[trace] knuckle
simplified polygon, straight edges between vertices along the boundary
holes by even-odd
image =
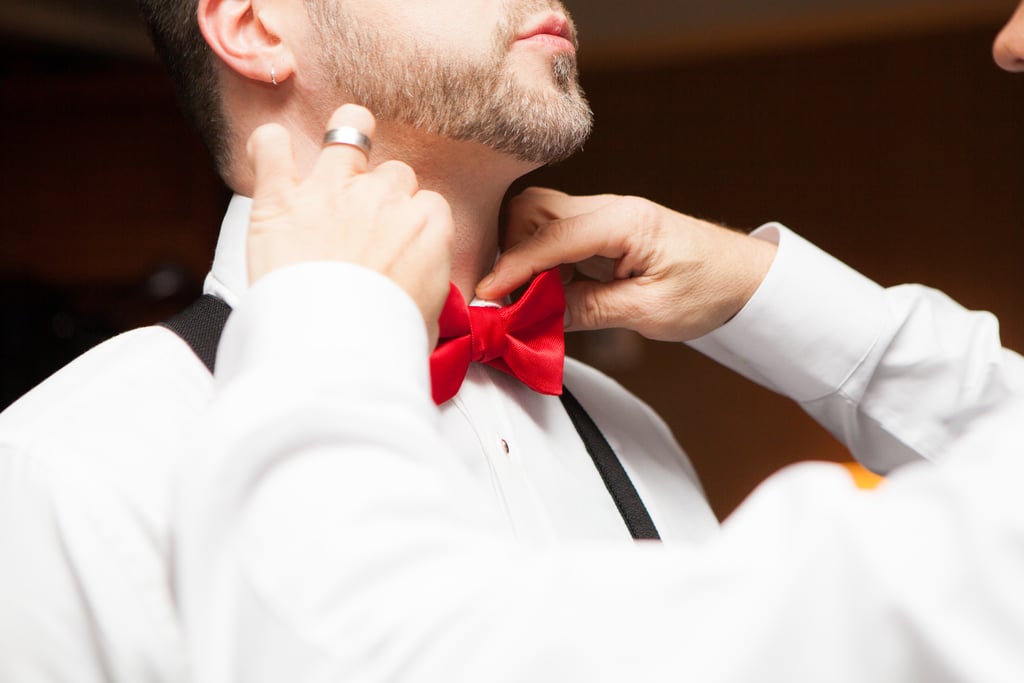
[[[450,206],[443,196],[435,192],[422,191],[416,194],[415,201],[419,207],[423,228],[441,235],[445,242],[446,246],[450,248],[454,241],[455,228]]]
[[[642,198],[634,196],[622,196],[619,201],[620,210],[624,212],[628,217],[635,221],[637,225],[646,224],[652,215],[652,204],[646,200]]]
[[[537,186],[531,186],[524,189],[516,198],[525,203],[537,202],[537,201],[546,196],[553,194],[553,191]]]
[[[279,124],[273,123],[269,123],[260,126],[255,129],[250,136],[250,140],[255,149],[263,149],[273,144],[286,134],[284,130]]]
[[[543,197],[551,195],[553,191],[537,187],[529,187],[517,195],[509,199],[507,206],[509,214],[524,220],[530,220],[536,223],[542,211],[541,209]]]
[[[556,234],[557,230],[548,224],[541,226],[531,226],[529,230],[521,230],[517,235],[518,240],[515,246],[520,253],[545,253],[556,249],[563,240]]]
[[[399,160],[392,160],[388,162],[395,171],[396,172],[411,177],[415,177],[415,172],[409,164]]]
[[[606,317],[604,302],[596,289],[592,288],[588,288],[583,290],[580,297],[576,300],[576,304],[572,313],[572,317],[575,323],[583,327],[592,328],[600,326]]]
[[[439,193],[432,191],[425,190],[417,193],[421,200],[430,212],[443,217],[451,217],[451,209],[449,204],[445,198]]]
[[[569,245],[572,240],[572,230],[566,223],[553,223],[538,227],[533,236],[537,242],[551,248],[556,248]]]
[[[632,237],[647,237],[655,235],[658,229],[660,220],[659,206],[648,200],[638,197],[628,196],[621,199],[620,210],[624,211],[626,224],[632,226],[630,232]]]
[[[390,160],[380,164],[377,168],[377,172],[382,175],[390,176],[396,180],[405,183],[416,183],[417,181],[415,172],[412,167],[402,161],[394,160]]]
[[[525,192],[513,197],[508,201],[507,208],[510,217],[517,217],[523,214],[530,203],[528,195],[529,189]]]

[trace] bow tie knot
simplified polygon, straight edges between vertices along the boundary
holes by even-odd
[[[471,362],[483,363],[517,378],[534,390],[544,394],[561,395],[564,364],[564,344],[563,321],[565,306],[564,294],[557,269],[540,274],[516,303],[504,308],[468,306],[457,288],[452,285],[439,321],[440,341],[430,360],[434,401],[439,405],[453,397],[459,390]]]
[[[468,306],[471,346],[471,358],[472,362],[488,363],[503,356],[508,346],[508,327],[505,319],[501,314],[502,309],[486,306]]]

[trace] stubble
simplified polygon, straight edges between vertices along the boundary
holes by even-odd
[[[428,46],[397,40],[349,17],[342,0],[309,0],[307,6],[317,39],[324,74],[353,101],[369,108],[380,120],[397,123],[456,140],[481,143],[497,151],[531,163],[546,164],[561,161],[580,149],[591,132],[593,116],[579,83],[575,54],[565,53],[554,56],[551,63],[553,86],[524,84],[510,64],[510,45],[529,14],[552,7],[546,0],[506,3],[505,18],[495,32],[491,54],[485,59],[472,62]]]

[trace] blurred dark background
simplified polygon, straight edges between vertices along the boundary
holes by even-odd
[[[1005,344],[1024,349],[1024,275],[1019,263],[1024,245],[1024,79],[999,72],[990,59],[991,41],[1015,0],[724,0],[715,3],[678,0],[578,0],[568,3],[581,26],[584,84],[597,115],[597,129],[583,154],[523,180],[576,193],[636,193],[681,210],[745,229],[778,219],[883,284],[920,282],[941,288],[970,307],[992,310],[1002,319]],[[93,344],[122,330],[162,320],[186,304],[201,288],[228,196],[175,106],[167,80],[149,50],[130,0],[6,0],[0,12],[0,211],[0,408]],[[570,343],[574,354],[605,369],[663,414],[700,470],[716,512],[724,516],[764,477],[789,462],[810,458],[848,460],[845,450],[793,405],[746,382],[682,346],[647,342],[627,332],[578,335]]]

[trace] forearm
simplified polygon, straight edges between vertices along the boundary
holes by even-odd
[[[761,230],[763,239],[781,235],[779,253],[766,280],[744,310],[726,326],[692,343],[694,347],[750,378],[797,401],[848,446],[858,458],[879,472],[922,457],[940,459],[962,432],[970,430],[978,417],[1012,396],[1024,396],[1024,361],[1016,354],[1001,347],[996,320],[989,314],[968,311],[938,292],[915,285],[884,289],[780,226]],[[1005,424],[1005,438],[1024,433],[1014,420]]]

